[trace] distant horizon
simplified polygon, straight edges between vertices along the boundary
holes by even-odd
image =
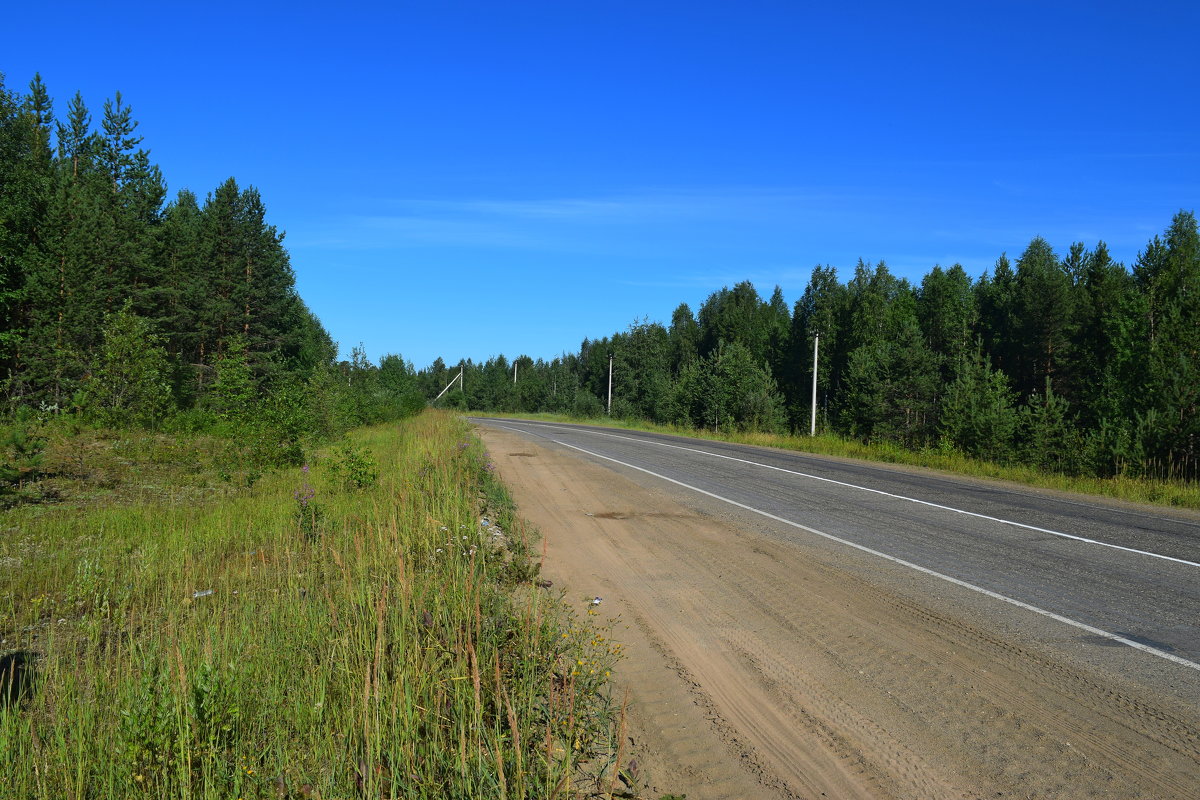
[[[1073,242],[1104,243],[1127,268],[1178,211],[1200,207],[1200,153],[1194,134],[1200,112],[1179,93],[1195,67],[1193,33],[1200,25],[1200,8],[1181,2],[1151,2],[1131,11],[1115,4],[992,4],[808,9],[771,1],[748,4],[617,3],[599,10],[536,2],[419,4],[359,4],[337,9],[218,3],[203,12],[136,2],[116,15],[88,3],[67,3],[73,23],[49,36],[13,36],[0,60],[8,89],[19,92],[40,71],[61,118],[79,89],[97,121],[105,100],[120,90],[173,197],[184,186],[202,198],[229,176],[262,192],[269,222],[284,231],[300,294],[346,355],[361,342],[372,362],[392,352],[416,366],[522,355],[548,360],[644,318],[667,325],[672,309],[748,279],[766,297],[779,284],[791,309],[816,265],[833,265],[844,282],[860,258],[917,284],[934,266],[960,264],[975,281],[1005,252],[1014,261],[1033,237],[1043,236],[1061,257]],[[46,23],[40,11],[22,6],[9,11],[10,29],[36,31]]]

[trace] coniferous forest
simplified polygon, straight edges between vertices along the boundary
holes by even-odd
[[[586,417],[605,414],[610,352],[613,358],[612,416],[718,430],[809,431],[814,337],[819,336],[818,430],[871,443],[888,442],[910,449],[941,448],[1000,463],[1017,463],[1066,474],[1196,480],[1200,471],[1200,238],[1194,213],[1181,211],[1141,252],[1131,269],[1111,258],[1104,243],[1072,243],[1061,255],[1042,237],[1033,239],[1014,262],[1002,253],[993,268],[974,280],[961,266],[935,267],[916,286],[891,274],[885,263],[858,263],[844,282],[832,266],[816,266],[801,298],[789,309],[779,287],[765,300],[749,281],[712,293],[697,311],[681,303],[667,325],[643,320],[605,338],[583,341],[578,351],[547,362],[523,357],[464,364],[464,395],[448,393],[444,401],[482,410],[564,412]],[[459,370],[438,361],[418,376],[429,397],[437,393]]]
[[[605,413],[610,352],[613,358],[612,416],[717,430],[808,431],[814,338],[819,334],[818,429],[867,442],[891,442],[910,449],[943,448],[979,458],[1080,475],[1196,479],[1200,473],[1198,398],[1200,394],[1200,235],[1194,213],[1181,210],[1129,266],[1113,261],[1104,244],[1074,243],[1059,252],[1043,238],[1033,238],[1015,260],[1001,254],[992,269],[975,279],[960,266],[934,267],[916,286],[891,274],[885,263],[859,263],[844,277],[832,266],[817,266],[800,299],[789,308],[779,287],[766,299],[748,281],[713,293],[696,311],[681,303],[667,324],[642,320],[551,361],[499,356],[482,363],[464,362],[464,392],[448,391],[441,403],[479,410],[548,411],[595,417]],[[235,429],[269,461],[296,462],[302,438],[409,413],[437,395],[460,369],[439,359],[418,373],[398,355],[372,365],[360,348],[341,363],[331,337],[298,296],[282,233],[269,223],[260,193],[230,178],[202,198],[184,188],[168,201],[165,178],[143,146],[131,108],[118,93],[94,115],[78,92],[57,115],[48,89],[37,76],[23,93],[0,86],[0,378],[9,413],[69,413],[104,424],[200,430]]]
[[[338,363],[335,343],[297,293],[283,234],[268,222],[260,193],[230,178],[202,198],[185,188],[168,201],[165,178],[142,143],[132,109],[118,93],[94,115],[78,92],[59,114],[46,87],[36,75],[25,93],[9,91],[0,79],[0,383],[10,414],[69,414],[104,425],[213,430],[253,443],[254,458],[268,463],[295,463],[300,457],[300,440],[411,412],[425,404],[415,391],[413,368],[398,356],[386,356],[376,367],[357,349],[349,362]]]

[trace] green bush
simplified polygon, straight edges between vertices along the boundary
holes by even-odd
[[[334,459],[331,466],[336,477],[348,488],[360,490],[374,486],[378,482],[379,468],[371,451],[348,441],[334,449]]]

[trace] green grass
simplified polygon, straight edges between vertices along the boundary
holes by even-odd
[[[999,464],[972,458],[957,452],[932,449],[913,451],[889,442],[870,444],[825,434],[814,437],[746,432],[723,433],[633,420],[612,420],[605,418],[577,418],[560,414],[514,414],[487,412],[487,416],[536,419],[597,425],[614,428],[673,434],[711,440],[765,446],[838,457],[922,467],[959,475],[1013,482],[1039,488],[1109,497],[1131,502],[1200,510],[1200,484],[1127,477],[1103,478],[1047,473],[1028,466]]]
[[[575,797],[612,790],[618,753],[619,712],[607,697],[607,676],[620,651],[589,620],[534,585],[536,548],[468,427],[448,414],[429,412],[403,423],[361,430],[351,437],[358,470],[348,469],[345,448],[304,470],[270,472],[250,487],[164,497],[138,488],[57,506],[21,505],[0,516],[0,648],[6,685],[0,693],[0,796],[17,798],[470,798]],[[126,468],[144,484],[163,482],[153,465],[128,458]],[[200,488],[226,484],[197,473],[190,482]]]

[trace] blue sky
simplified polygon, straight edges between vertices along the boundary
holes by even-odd
[[[206,194],[231,175],[262,192],[271,222],[285,231],[300,292],[345,351],[361,341],[372,359],[393,351],[416,363],[521,354],[548,358],[645,317],[665,322],[680,301],[697,308],[711,292],[748,278],[767,296],[778,283],[790,304],[802,294],[814,264],[833,264],[845,279],[858,259],[886,260],[893,272],[917,282],[934,264],[960,264],[977,277],[1004,251],[1016,257],[1033,236],[1044,235],[1061,254],[1073,241],[1104,242],[1127,265],[1177,210],[1200,206],[1196,46],[1200,6],[1194,3],[1029,3],[573,2],[443,2],[56,4],[51,14],[26,3],[6,10],[0,69],[14,90],[40,70],[61,113],[77,88],[97,115],[107,97],[121,90],[171,188]]]

